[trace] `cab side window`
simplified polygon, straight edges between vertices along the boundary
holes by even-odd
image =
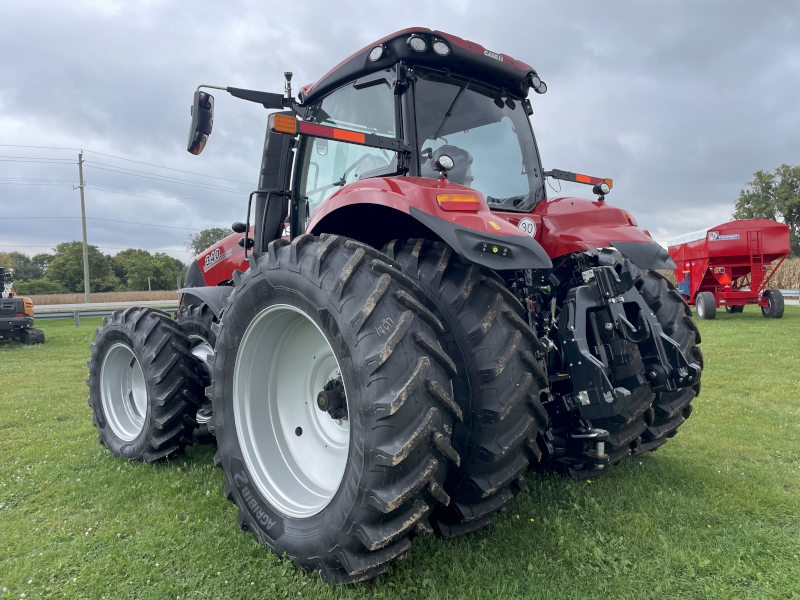
[[[308,198],[310,216],[328,198],[344,186],[357,180],[368,173],[388,166],[394,158],[395,152],[366,147],[346,142],[305,136],[301,144],[302,161],[299,193]],[[393,138],[396,137],[394,95],[389,80],[373,78],[367,83],[360,85],[358,81],[340,88],[309,108],[306,120],[314,123]]]

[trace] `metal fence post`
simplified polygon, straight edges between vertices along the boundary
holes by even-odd
[[[75,311],[73,312],[75,323],[76,328],[80,326],[80,315],[78,311]]]

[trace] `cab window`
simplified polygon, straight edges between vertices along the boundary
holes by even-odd
[[[346,142],[304,136],[301,140],[301,171],[299,193],[308,198],[310,217],[322,203],[342,187],[363,177],[373,171],[387,167],[395,157],[395,152],[366,147]],[[394,138],[396,134],[395,113],[395,97],[387,74],[386,78],[373,75],[365,81],[359,80],[336,90],[308,109],[306,120],[313,123]]]

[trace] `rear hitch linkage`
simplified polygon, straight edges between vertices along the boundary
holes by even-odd
[[[575,391],[564,398],[568,409],[577,407],[583,419],[605,418],[621,413],[630,404],[631,389],[649,384],[653,392],[666,392],[693,385],[699,378],[702,367],[687,360],[677,342],[665,334],[655,315],[633,284],[630,274],[625,272],[620,276],[611,266],[598,266],[582,272],[585,284],[569,290],[558,321],[564,354]],[[645,369],[646,377],[638,375],[613,382],[610,345],[614,340],[615,331],[625,340],[638,346]],[[589,346],[590,337],[597,345]]]

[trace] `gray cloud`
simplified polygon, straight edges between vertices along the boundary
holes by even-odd
[[[739,191],[756,169],[771,169],[782,163],[800,164],[800,6],[795,2],[485,2],[319,2],[289,3],[240,1],[180,3],[176,1],[129,3],[98,0],[72,3],[48,2],[4,3],[0,8],[0,144],[83,148],[145,162],[250,183],[234,183],[128,163],[88,153],[86,160],[240,190],[232,193],[114,173],[86,164],[88,216],[193,229],[227,225],[243,218],[246,194],[256,182],[266,114],[260,107],[218,93],[214,136],[203,155],[194,158],[184,151],[192,91],[200,82],[281,91],[283,70],[294,70],[295,89],[316,79],[349,54],[397,29],[418,25],[447,31],[533,64],[550,86],[546,96],[535,96],[533,122],[545,166],[585,172],[616,179],[609,202],[627,208],[659,239],[728,220]],[[78,193],[66,185],[7,185],[0,182],[1,217],[31,217],[30,222],[0,220],[0,250],[80,239],[80,221],[34,218],[79,215]],[[130,246],[170,250],[186,261],[183,243],[191,231],[89,221],[89,240],[111,252]],[[0,147],[0,155],[72,159],[64,165],[0,161],[0,178],[77,180],[76,151]],[[102,184],[240,208],[179,203],[113,193],[91,185]],[[586,196],[588,189],[564,184],[563,193]],[[20,248],[33,253],[47,248]]]

